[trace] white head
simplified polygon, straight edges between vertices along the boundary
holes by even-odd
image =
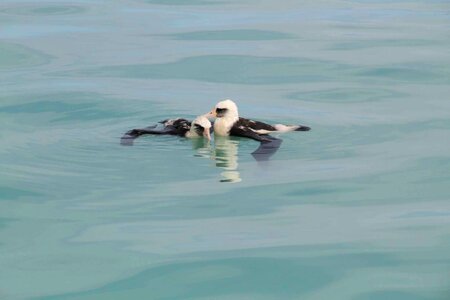
[[[236,105],[232,100],[229,99],[218,102],[212,111],[208,114],[207,115],[208,117],[225,118],[231,118],[235,119],[239,118],[237,105]]]
[[[199,116],[192,121],[191,127],[190,131],[191,135],[203,136],[210,140],[211,138],[210,134],[210,130],[212,126],[211,122],[208,119],[206,115],[201,115],[203,116]]]

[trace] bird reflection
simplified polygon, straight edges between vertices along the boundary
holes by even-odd
[[[239,140],[233,139],[228,138],[230,137],[220,137],[216,136],[214,140],[214,154],[212,158],[215,160],[216,167],[217,167],[223,170],[221,173],[222,178],[220,182],[241,182],[240,174],[238,170],[238,152]]]
[[[215,136],[214,141],[214,146],[212,146],[209,140],[204,138],[191,138],[192,146],[196,153],[194,156],[204,158],[208,158],[214,160],[215,166],[222,170],[220,182],[229,182],[234,183],[242,181],[238,167],[239,167],[238,161],[239,147],[241,141],[255,143],[246,139],[242,140],[238,138]],[[264,136],[271,141],[260,143],[258,148],[253,152],[251,154],[256,161],[261,162],[268,161],[271,156],[277,152],[283,140],[268,136]],[[127,137],[129,136],[122,137],[121,144],[124,145],[132,146],[134,139],[142,134],[136,134],[136,136]],[[149,127],[144,129],[140,129],[144,134],[148,133],[144,130],[152,130],[154,127]]]
[[[255,151],[251,153],[255,160],[260,161],[267,161],[274,154],[275,154],[281,145],[282,141],[281,139],[275,138],[271,136],[267,136],[265,137],[271,141],[269,142],[260,143],[260,145]]]
[[[212,149],[212,147],[210,141],[206,139],[202,138],[192,138],[191,140],[193,149],[196,150],[196,154],[194,156],[198,157],[209,158],[211,157]]]
[[[220,182],[230,182],[234,183],[242,181],[238,167],[239,167],[238,160],[240,139],[216,136],[214,140],[214,148],[206,139],[192,139],[193,148],[198,152],[194,155],[197,157],[212,158],[215,162],[215,166],[222,170]],[[259,162],[268,161],[271,156],[278,150],[283,140],[277,138],[269,137],[270,142],[260,143],[259,147],[253,152],[251,154],[255,160]]]

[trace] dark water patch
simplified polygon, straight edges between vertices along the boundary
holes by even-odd
[[[41,16],[62,15],[75,14],[79,14],[84,12],[88,9],[80,6],[70,5],[23,5],[21,6],[17,6],[4,9],[0,10],[0,13],[8,14],[13,15],[20,15]]]
[[[148,64],[113,66],[56,73],[51,74],[57,76],[85,76],[131,78],[162,79],[172,79],[193,80],[218,83],[251,84],[276,84],[323,81],[334,79],[333,74],[337,76],[348,67],[331,62],[315,60],[295,58],[264,57],[233,55],[210,55],[185,58],[174,62],[159,64]]]
[[[351,187],[344,188],[343,186],[339,187],[330,187],[319,185],[318,185],[314,187],[306,187],[293,191],[289,192],[284,195],[289,196],[293,196],[301,198],[305,197],[316,196],[331,194],[337,195],[338,194],[342,193],[346,193],[358,190],[357,188],[349,188]]]
[[[301,92],[289,94],[286,98],[305,101],[331,103],[347,103],[370,102],[388,99],[393,99],[407,96],[407,94],[388,89],[368,87],[369,88],[344,88],[324,89],[316,91]]]
[[[104,119],[121,118],[129,116],[133,113],[125,112],[119,109],[115,110],[106,103],[113,101],[100,94],[76,92],[67,92],[65,93],[58,93],[34,96],[32,97],[23,96],[13,97],[3,97],[9,102],[17,102],[22,104],[13,104],[4,106],[0,106],[0,113],[17,114],[29,114],[52,113],[55,115],[49,120],[52,122],[79,121],[100,120]],[[32,103],[27,101],[33,100]]]
[[[374,80],[380,79],[381,80],[391,80],[401,82],[427,83],[440,84],[448,84],[450,81],[450,69],[445,65],[429,67],[431,65],[422,65],[419,64],[415,65],[403,65],[388,67],[378,67],[363,71],[358,72],[360,76],[368,77]]]
[[[34,197],[42,195],[40,194],[35,192],[19,189],[4,186],[0,186],[0,200],[16,200],[20,199],[24,197]]]
[[[21,67],[34,66],[49,63],[52,57],[39,51],[34,50],[30,48],[16,44],[4,43],[0,43],[0,69],[7,69]]]
[[[290,39],[294,36],[284,33],[275,31],[255,30],[250,30],[242,29],[240,30],[226,30],[204,31],[189,32],[173,34],[166,36],[179,40],[234,40],[247,41],[270,40],[279,40]]]

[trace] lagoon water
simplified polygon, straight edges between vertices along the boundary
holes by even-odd
[[[302,1],[130,0],[118,1],[96,0],[2,0],[0,10],[0,299],[310,299],[399,300],[450,299],[450,3],[446,1],[388,1],[366,0]],[[313,131],[284,134],[281,148],[267,161],[256,161],[251,154],[258,146],[254,141],[235,138],[217,140],[211,144],[167,136],[144,136],[129,147],[119,145],[119,138],[127,129],[150,125],[167,117],[191,117],[209,111],[218,100],[230,97],[238,102],[241,115],[274,123],[307,124]]]

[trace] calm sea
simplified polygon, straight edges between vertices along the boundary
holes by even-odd
[[[241,1],[211,0],[1,0],[0,13],[0,299],[55,299],[106,300],[120,299],[309,300],[401,300],[450,299],[450,2],[427,0]],[[192,117],[209,111],[217,101],[230,97],[238,103],[241,115],[273,123],[302,124],[312,126],[312,131],[283,134],[281,148],[267,161],[258,161],[250,154],[259,146],[255,141],[237,138],[217,139],[211,143],[168,136],[144,136],[129,147],[119,145],[120,136],[129,129],[148,126],[168,117]]]

